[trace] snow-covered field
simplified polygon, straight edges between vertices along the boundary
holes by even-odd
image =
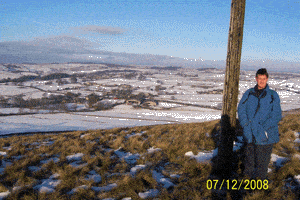
[[[47,110],[43,110],[11,108],[0,108],[0,114],[37,113],[24,115],[4,116],[0,116],[0,134],[5,134],[25,132],[78,130],[97,129],[106,129],[116,127],[126,127],[173,123],[180,123],[210,121],[216,119],[220,119],[221,115],[222,94],[217,92],[213,94],[212,90],[223,90],[224,70],[216,69],[204,70],[200,70],[189,68],[183,68],[174,70],[152,69],[149,67],[119,67],[110,69],[107,65],[87,64],[49,64],[45,65],[19,65],[12,70],[4,65],[0,66],[1,74],[0,78],[5,79],[9,78],[13,79],[26,75],[38,75],[43,76],[55,73],[80,74],[85,73],[86,76],[78,78],[77,83],[71,83],[68,78],[61,79],[69,83],[62,84],[58,84],[57,80],[51,80],[52,84],[46,84],[47,81],[26,81],[19,84],[12,82],[0,83],[1,96],[8,99],[12,99],[18,95],[23,97],[23,99],[35,99],[45,97],[52,95],[65,95],[68,91],[76,94],[80,93],[83,98],[92,93],[99,95],[118,88],[122,85],[129,85],[134,89],[132,93],[137,94],[142,92],[155,95],[154,99],[159,100],[159,104],[151,109],[142,108],[136,109],[129,105],[124,104],[116,106],[111,110],[106,111],[86,112],[51,112]],[[270,73],[269,85],[279,93],[281,100],[282,111],[300,108],[300,75],[292,73]],[[255,71],[241,71],[239,90],[240,89],[239,99],[246,90],[255,85]],[[110,76],[87,81],[82,80],[92,73],[102,72],[106,70],[120,70],[114,73],[109,72]],[[137,74],[136,78],[123,78],[127,70],[134,70]],[[83,104],[75,104],[77,111],[87,106]],[[159,85],[164,88],[158,91],[155,87]],[[142,80],[137,78],[141,74],[145,76]]]
[[[163,111],[159,110],[137,109],[139,110],[134,109],[129,105],[119,105],[112,110],[106,111],[84,112],[58,113],[50,113],[27,115],[18,115],[2,117],[0,119],[1,126],[0,133],[5,134],[27,132],[38,132],[61,131],[81,130],[98,129],[108,129],[116,127],[129,127],[149,125],[175,123],[199,122],[212,120],[220,118],[220,111],[211,109],[190,107],[183,108],[180,110],[169,110]]]

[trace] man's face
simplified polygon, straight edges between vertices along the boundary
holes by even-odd
[[[266,75],[258,75],[256,78],[257,83],[258,87],[258,89],[262,89],[266,87],[268,79]]]

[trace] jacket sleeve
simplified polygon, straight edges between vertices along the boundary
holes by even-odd
[[[246,101],[249,95],[250,90],[247,90],[244,94],[242,98],[239,103],[238,108],[238,115],[239,121],[241,125],[243,128],[249,124],[249,120],[246,112],[246,105],[245,101]]]
[[[272,111],[267,119],[262,125],[264,129],[264,130],[268,130],[270,128],[274,126],[278,126],[279,121],[282,119],[282,112],[280,104],[280,99],[277,93],[277,92],[274,91],[273,94],[274,99]]]

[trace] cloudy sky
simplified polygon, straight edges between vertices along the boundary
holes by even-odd
[[[152,1],[132,0],[73,1],[53,0],[12,0],[8,1],[0,1],[0,63],[15,62],[61,62],[75,60],[103,61],[117,57],[124,60],[129,59],[139,61],[147,59],[157,61],[172,57],[176,60],[188,61],[215,60],[226,60],[231,0],[156,0]],[[271,61],[280,62],[286,61],[291,62],[299,62],[300,52],[300,28],[299,24],[300,16],[300,0],[246,0],[246,8],[242,60],[257,62],[267,62]]]

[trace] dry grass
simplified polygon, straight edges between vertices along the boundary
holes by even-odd
[[[110,198],[121,199],[127,197],[140,200],[139,193],[152,189],[157,189],[161,192],[156,196],[160,199],[214,199],[222,193],[223,198],[234,199],[230,191],[213,191],[206,188],[207,180],[211,178],[212,166],[211,162],[199,163],[195,160],[185,156],[185,152],[192,151],[195,155],[200,151],[209,151],[216,148],[216,139],[219,127],[219,120],[202,123],[174,124],[136,127],[130,128],[116,128],[108,130],[80,131],[58,134],[19,136],[14,136],[0,139],[0,151],[8,152],[6,156],[1,156],[2,161],[11,163],[0,177],[0,193],[10,189],[11,193],[7,199],[97,199]],[[274,170],[270,174],[271,185],[268,191],[256,191],[244,194],[244,199],[299,199],[299,186],[292,177],[300,174],[299,144],[294,143],[295,137],[295,132],[300,132],[300,114],[285,115],[280,124],[281,141],[274,148],[273,153],[289,158],[282,167],[269,166]],[[59,174],[57,180],[61,181],[52,193],[39,193],[34,187],[54,174]],[[118,157],[114,152],[119,149],[125,153],[140,154],[136,162],[131,164]],[[153,170],[159,171],[164,177],[168,179],[175,185],[167,189],[154,179],[152,174]],[[102,187],[117,182],[117,187],[105,192],[94,191],[91,187]],[[72,166],[73,162],[68,156],[82,152],[83,156],[77,167]],[[102,181],[98,183],[85,177],[93,170],[102,177]],[[144,169],[137,172],[134,177],[130,175],[130,169],[136,165],[147,165]],[[73,194],[68,194],[72,189],[86,184],[87,189],[79,189]],[[152,147],[161,149],[151,153],[146,152]],[[40,167],[37,171],[32,170],[32,166]],[[287,185],[295,186],[294,189],[288,188]],[[237,173],[241,173],[241,169],[237,167]],[[17,186],[22,189],[12,191]],[[178,177],[170,176],[177,173]],[[12,150],[7,150],[8,146]]]

